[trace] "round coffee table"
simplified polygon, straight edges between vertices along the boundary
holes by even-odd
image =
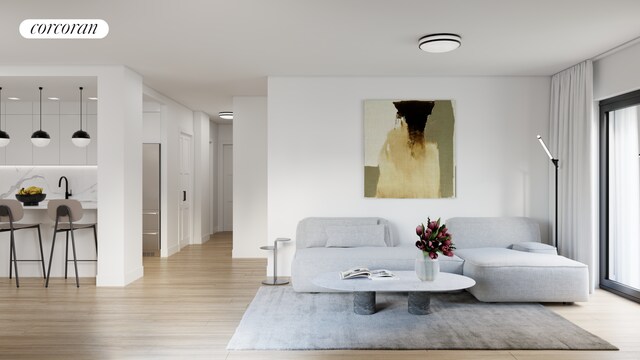
[[[469,288],[475,285],[475,280],[462,275],[440,272],[434,281],[422,281],[418,279],[414,271],[393,271],[395,278],[372,280],[367,278],[341,279],[339,272],[331,272],[323,273],[314,278],[313,283],[317,285],[328,289],[354,293],[354,310],[355,314],[367,315],[374,314],[376,310],[375,300],[376,292],[408,292],[408,312],[417,315],[425,315],[431,313],[430,307],[431,293],[455,291]]]

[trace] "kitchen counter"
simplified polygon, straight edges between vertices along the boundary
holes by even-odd
[[[19,223],[41,224],[42,238],[45,262],[48,265],[52,242],[54,221],[50,218],[46,212],[48,200],[40,202],[38,206],[24,206],[24,217]],[[39,259],[39,251],[37,237],[37,230],[21,230],[16,233],[16,251],[19,259]],[[76,248],[78,259],[96,259],[96,254],[92,229],[80,229],[75,232]],[[65,233],[58,233],[54,253],[51,271],[51,278],[64,276],[65,244]],[[8,277],[9,261],[9,233],[1,233],[0,238],[0,277]],[[22,262],[18,264],[20,277],[43,277],[42,270],[39,262]],[[97,201],[81,201],[83,209],[83,218],[77,223],[95,223],[97,219]],[[78,262],[79,277],[96,277],[96,262]],[[73,262],[69,262],[69,281],[74,282]],[[69,259],[72,259],[72,252],[69,248]]]
[[[24,206],[22,207],[26,210],[46,210],[48,205],[48,200],[45,200],[41,202],[36,206]],[[80,200],[83,209],[88,210],[97,210],[97,201],[84,201]]]

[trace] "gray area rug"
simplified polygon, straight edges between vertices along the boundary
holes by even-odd
[[[234,335],[227,346],[228,350],[310,350],[333,349],[444,349],[541,350],[545,349],[576,350],[618,350],[613,345],[577,326],[539,304],[501,303],[482,303],[466,292],[433,295],[431,303],[432,314],[422,316],[407,313],[407,293],[377,293],[377,312],[372,315],[358,315],[353,313],[353,295],[345,293],[297,293],[289,286],[274,287],[261,287],[245,313]]]

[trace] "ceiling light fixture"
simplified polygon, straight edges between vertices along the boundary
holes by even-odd
[[[50,138],[49,134],[42,130],[42,92],[43,88],[39,86],[40,96],[40,129],[34,132],[31,137],[31,141],[35,147],[43,147],[47,146],[50,142]]]
[[[419,39],[419,48],[424,51],[434,53],[442,53],[452,51],[456,49],[461,46],[461,38],[459,35],[448,33],[440,33],[436,34],[432,34],[424,36]]]
[[[85,147],[90,144],[91,139],[88,133],[82,129],[82,107],[83,97],[82,95],[83,87],[79,87],[80,93],[80,130],[76,131],[72,136],[72,141],[75,146],[80,147]]]
[[[233,120],[233,112],[229,111],[221,111],[223,112],[219,112],[218,116],[223,119],[228,120]]]
[[[96,101],[99,99],[96,97],[88,97],[88,100]]]
[[[2,115],[1,110],[0,111],[0,147],[4,147],[8,145],[10,142],[10,138],[9,134],[2,130]],[[2,105],[2,98],[1,93],[2,87],[0,87],[0,109],[1,109]]]
[[[57,97],[48,97],[48,100],[54,101],[58,101],[61,100]]]
[[[8,100],[19,101],[20,99],[21,98],[15,97],[8,97]]]

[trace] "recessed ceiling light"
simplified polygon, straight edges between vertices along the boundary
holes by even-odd
[[[424,36],[419,39],[419,48],[424,51],[434,53],[440,53],[452,51],[456,49],[461,46],[461,38],[459,35],[447,33],[440,33],[436,34],[432,34]]]
[[[48,100],[57,101],[61,100],[57,97],[48,97]]]
[[[6,99],[16,101],[20,100],[20,98],[14,97],[9,97]]]
[[[93,101],[97,101],[99,99],[96,97],[88,97],[88,99]]]
[[[221,111],[223,112],[219,112],[218,116],[223,119],[228,120],[232,120],[233,118],[233,112],[229,111]]]

